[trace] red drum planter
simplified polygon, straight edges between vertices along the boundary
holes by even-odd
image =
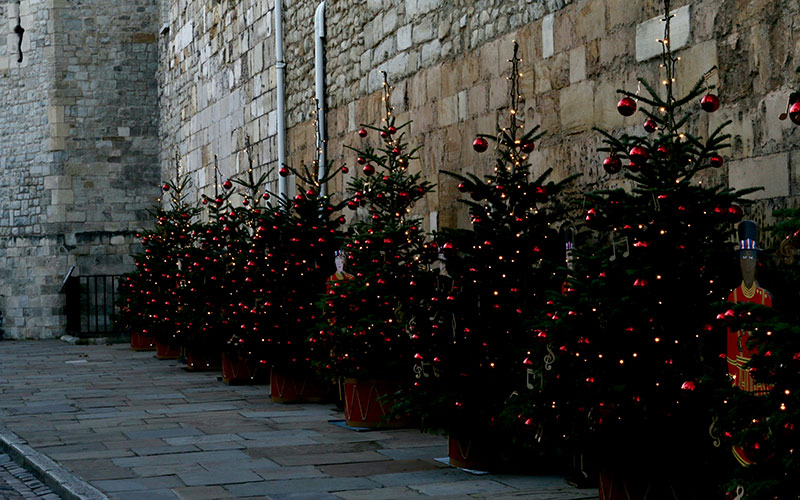
[[[390,414],[391,404],[380,401],[384,396],[394,394],[400,387],[400,383],[382,380],[362,380],[349,378],[344,380],[344,411],[347,425],[353,427],[378,428],[397,428],[408,427],[409,423],[406,419],[394,418],[388,420],[384,417]]]
[[[221,368],[221,359],[218,353],[214,353],[203,350],[193,350],[187,349],[186,353],[187,369],[189,371],[219,371]]]
[[[156,349],[156,355],[157,359],[166,360],[170,360],[177,359],[181,356],[181,351],[180,347],[162,343],[157,340],[155,341]]]
[[[258,368],[251,368],[246,359],[236,355],[229,355],[223,351],[221,359],[222,365],[222,378],[224,383],[230,385],[239,385],[252,384],[257,382]]]
[[[137,351],[151,351],[156,350],[155,342],[153,337],[139,332],[131,332],[130,337],[130,341],[131,349]]]
[[[285,369],[273,366],[270,373],[270,395],[273,402],[284,403],[295,403],[304,402],[319,403],[329,400],[331,395],[331,387],[322,380],[314,373],[308,370],[301,370]]]
[[[492,443],[486,435],[459,433],[451,433],[448,437],[449,461],[450,465],[456,467],[473,470],[490,470],[493,465],[497,465],[498,454],[496,451],[497,443]]]

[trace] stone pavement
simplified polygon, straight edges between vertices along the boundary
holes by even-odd
[[[5,500],[62,500],[53,491],[33,476],[33,474],[14,462],[9,455],[0,453],[0,499]]]
[[[77,346],[57,341],[1,341],[0,346],[0,441],[18,440],[17,448],[43,455],[38,460],[51,478],[40,478],[64,498],[161,499],[194,500],[240,498],[283,500],[378,500],[435,497],[441,500],[470,499],[503,499],[568,500],[597,498],[597,490],[577,490],[565,484],[561,478],[507,475],[474,475],[433,460],[447,455],[446,439],[412,430],[384,430],[356,432],[333,425],[328,421],[344,418],[334,405],[283,405],[270,402],[267,386],[226,386],[217,380],[218,373],[187,373],[177,361],[157,361],[151,352],[132,352],[127,345]],[[83,484],[59,491],[59,478]]]

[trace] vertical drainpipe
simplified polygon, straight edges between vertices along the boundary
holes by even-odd
[[[317,109],[318,142],[317,146],[319,153],[319,160],[320,164],[319,177],[321,180],[326,175],[327,165],[326,161],[327,143],[325,116],[325,84],[324,61],[325,17],[325,3],[323,0],[318,6],[315,13],[314,29],[315,35],[315,78]],[[327,194],[326,185],[320,186],[320,193],[323,197]]]
[[[286,66],[283,56],[282,21],[282,0],[275,0],[275,44],[276,62],[277,126],[278,169],[285,165],[285,113],[284,109],[285,101],[284,75]],[[283,198],[288,198],[288,177],[278,176],[278,188],[279,196]]]

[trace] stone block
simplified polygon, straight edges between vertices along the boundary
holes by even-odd
[[[489,109],[498,109],[509,103],[509,81],[504,77],[495,77],[490,81],[489,88]]]
[[[711,40],[693,46],[681,52],[681,59],[678,63],[677,68],[678,77],[675,85],[676,95],[682,96],[688,93],[703,76],[706,73],[718,64],[717,51],[717,45],[715,40]],[[708,85],[714,85],[718,84],[718,76],[715,74],[708,79]]]
[[[606,2],[590,0],[583,3],[583,6],[577,11],[574,22],[574,30],[577,40],[584,40],[588,41],[602,38],[606,33]]]
[[[435,39],[430,42],[425,44],[422,46],[421,61],[423,67],[431,65],[435,61],[439,59],[442,49],[441,42],[437,39]]]
[[[458,122],[458,99],[457,95],[452,95],[441,99],[438,103],[437,107],[439,122],[439,126],[446,126],[454,124]]]
[[[54,205],[70,205],[75,202],[74,193],[71,189],[55,189],[51,191],[51,203]]]
[[[584,44],[577,47],[569,51],[569,79],[570,83],[575,83],[585,79],[586,77],[586,52]]]
[[[554,53],[554,13],[549,13],[542,20],[542,57],[545,58],[551,57]]]
[[[59,189],[68,189],[72,187],[72,176],[48,176],[44,178],[44,187],[46,190]]]
[[[407,49],[411,47],[412,43],[412,27],[411,23],[406,25],[402,26],[398,29],[396,34],[397,40],[397,47],[398,51],[402,51]]]
[[[561,124],[562,130],[567,133],[574,133],[584,131],[590,129],[594,123],[594,94],[592,82],[582,82],[569,86],[561,91],[559,103]]]
[[[488,99],[488,88],[487,84],[483,83],[469,89],[467,101],[468,101],[468,112],[470,116],[476,116],[485,113],[487,109]]]
[[[745,198],[753,200],[785,196],[789,196],[789,156],[787,152],[768,156],[747,158],[729,162],[729,186],[733,189],[742,189],[754,187],[763,187],[764,189],[745,196]]]
[[[636,26],[636,40],[635,45],[636,61],[642,61],[662,55],[662,44],[658,41],[664,38],[664,26],[663,15],[659,15]],[[670,12],[672,16],[670,25],[671,33],[670,48],[675,51],[688,45],[690,34],[690,6],[686,5]]]

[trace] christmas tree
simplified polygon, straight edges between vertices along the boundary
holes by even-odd
[[[469,199],[460,200],[469,207],[472,224],[470,229],[442,231],[437,237],[441,268],[431,289],[435,294],[422,303],[430,305],[425,315],[417,319],[413,344],[417,366],[417,380],[404,405],[423,417],[422,427],[446,429],[451,435],[471,431],[485,434],[497,430],[497,420],[512,394],[525,380],[518,370],[519,347],[529,335],[529,324],[533,316],[545,306],[548,290],[559,290],[564,277],[558,268],[563,266],[563,250],[557,228],[567,216],[567,207],[559,201],[573,177],[557,182],[550,180],[551,168],[536,176],[528,157],[543,134],[537,125],[524,133],[524,122],[520,115],[520,62],[515,41],[509,79],[510,87],[509,124],[491,135],[479,135],[472,147],[481,154],[494,142],[495,158],[493,172],[483,177],[446,172],[459,182],[459,191],[471,194]]]
[[[724,342],[712,326],[718,305],[735,283],[735,263],[730,245],[732,224],[742,217],[742,209],[734,204],[746,191],[734,192],[726,187],[703,184],[697,174],[724,165],[719,150],[727,146],[723,123],[704,138],[692,133],[694,113],[682,109],[697,102],[706,113],[716,112],[720,101],[702,78],[685,97],[673,96],[678,58],[670,51],[670,3],[665,2],[665,31],[661,69],[665,74],[659,91],[640,78],[647,95],[624,91],[617,110],[626,117],[638,111],[645,117],[642,131],[617,137],[601,130],[608,155],[603,164],[609,175],[620,175],[623,159],[627,161],[623,175],[632,186],[630,190],[615,189],[589,192],[585,222],[590,231],[579,235],[574,270],[563,293],[555,294],[529,351],[530,370],[539,378],[529,396],[533,402],[520,415],[520,422],[551,422],[544,430],[566,438],[579,452],[594,452],[600,463],[643,474],[673,476],[660,488],[677,487],[676,482],[698,479],[700,464],[707,465],[718,459],[707,431],[721,403],[710,398],[713,388],[727,385],[727,371],[719,356]],[[674,460],[684,460],[688,472],[679,477],[672,473]],[[702,479],[707,484],[714,481],[711,469],[701,469],[710,476]]]
[[[319,357],[330,355],[329,361],[320,365],[330,368],[330,374],[341,376],[399,379],[406,378],[411,371],[410,334],[409,325],[417,314],[418,302],[426,292],[424,281],[428,273],[425,262],[425,238],[420,218],[411,214],[413,206],[432,189],[432,185],[423,179],[420,172],[411,173],[410,165],[416,151],[403,141],[407,124],[397,125],[391,104],[391,89],[384,73],[383,96],[385,115],[381,127],[364,126],[358,133],[363,139],[369,135],[368,129],[379,135],[381,144],[377,149],[368,144],[362,148],[351,148],[357,153],[363,174],[351,180],[348,186],[352,199],[346,204],[361,217],[353,223],[342,250],[347,267],[330,280],[323,306],[324,314],[320,332],[309,340]]]
[[[145,253],[134,257],[136,270],[126,276],[122,283],[120,293],[120,321],[133,331],[140,331],[145,334],[152,335],[163,344],[179,346],[188,338],[196,334],[199,324],[192,312],[198,290],[196,286],[199,270],[194,264],[196,249],[195,243],[199,232],[199,226],[196,219],[202,209],[187,201],[187,194],[190,184],[189,179],[181,175],[179,162],[176,154],[176,178],[163,183],[162,190],[169,198],[168,207],[159,205],[150,212],[155,219],[155,229],[139,233]]]
[[[318,304],[325,293],[326,281],[334,272],[334,252],[341,248],[344,235],[340,228],[346,220],[340,212],[347,205],[347,199],[334,201],[326,192],[327,183],[342,171],[320,163],[320,147],[317,147],[314,164],[297,169],[283,165],[278,174],[285,177],[291,172],[301,181],[300,192],[291,200],[282,198],[275,213],[267,270],[272,279],[266,294],[262,292],[255,295],[264,299],[255,308],[265,319],[257,333],[262,343],[257,351],[259,359],[265,360],[284,371],[306,370],[311,360],[306,340],[315,332],[320,313]]]

